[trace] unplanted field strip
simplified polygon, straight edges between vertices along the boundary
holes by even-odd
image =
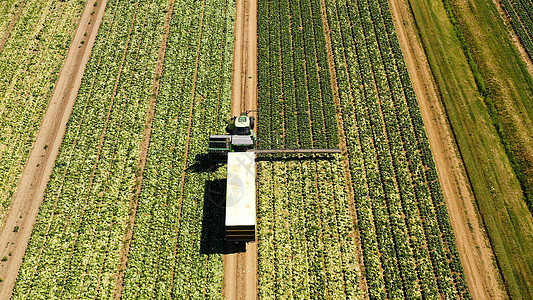
[[[454,139],[445,114],[440,104],[424,51],[418,38],[410,32],[416,32],[408,4],[403,1],[392,1],[391,8],[399,38],[419,102],[436,162],[438,167],[439,175],[444,191],[445,199],[449,207],[451,221],[457,236],[457,242],[470,292],[473,298],[503,298],[505,291],[500,287],[498,270],[492,263],[495,258],[489,245],[486,241],[487,237],[480,223],[478,213],[474,206],[475,200],[468,179],[463,173],[465,172],[463,163],[456,147]],[[461,229],[471,227],[469,230]],[[460,209],[452,209],[457,206]]]

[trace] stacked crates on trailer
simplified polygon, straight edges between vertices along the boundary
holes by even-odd
[[[225,223],[226,240],[233,242],[244,242],[255,241],[256,217],[256,194],[255,177],[256,173],[255,164],[255,154],[250,152],[229,152],[228,156],[226,204]]]

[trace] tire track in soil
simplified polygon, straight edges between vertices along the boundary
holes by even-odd
[[[7,299],[11,296],[18,272],[35,222],[45,189],[53,168],[66,127],[81,81],[87,63],[104,13],[107,0],[103,0],[95,7],[96,0],[92,0],[87,2],[79,21],[66,58],[53,91],[38,134],[25,166],[3,227],[0,232],[0,245],[6,245],[0,252],[0,256],[7,256],[8,252],[12,254],[9,260],[0,265],[0,278],[4,279],[0,286],[0,299]],[[15,234],[11,229],[19,225],[19,231]],[[86,41],[82,46],[81,41]],[[87,37],[83,36],[87,32]]]
[[[137,167],[134,189],[129,208],[129,217],[127,226],[124,235],[119,259],[120,263],[117,272],[115,282],[115,288],[113,294],[113,299],[120,299],[123,291],[123,282],[128,259],[136,216],[138,202],[141,192],[143,177],[147,159],[152,127],[155,111],[156,100],[159,93],[160,83],[160,79],[163,71],[168,39],[170,32],[170,22],[172,17],[175,0],[170,0],[167,13],[165,17],[164,30],[158,55],[152,88],[151,96],[148,103],[149,107],[147,113],[142,139],[140,152]]]
[[[0,52],[1,52],[11,33],[14,26],[18,20],[25,6],[27,1],[23,1],[20,5],[17,13],[13,18],[11,22],[6,31],[0,40]]]
[[[350,169],[350,162],[349,160],[343,121],[341,114],[342,113],[336,72],[331,41],[329,23],[328,24],[325,0],[321,0],[321,10],[327,49],[329,70],[331,78],[331,85],[337,113],[337,123],[339,130],[339,144],[341,151],[344,172],[346,185],[346,190],[351,214],[353,222],[352,223],[353,228],[356,228],[357,220],[357,213],[354,204],[355,202],[354,197],[353,184]],[[365,269],[362,253],[362,247],[360,237],[358,231],[353,230],[353,234],[354,242],[358,250],[358,256],[357,254],[360,270],[360,274],[359,287],[366,299],[368,296],[368,287],[365,276],[363,276]]]
[[[470,293],[473,299],[503,299],[507,296],[501,285],[502,278],[494,264],[494,255],[485,230],[475,205],[476,201],[466,174],[463,162],[460,157],[444,108],[439,97],[435,83],[412,16],[409,4],[404,0],[391,0],[390,7],[398,37],[421,111],[434,157],[448,210],[452,227],[456,237],[456,243]]]

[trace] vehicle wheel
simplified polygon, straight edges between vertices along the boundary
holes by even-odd
[[[250,129],[252,129],[253,131],[255,123],[255,119],[252,115],[252,117],[250,117]]]

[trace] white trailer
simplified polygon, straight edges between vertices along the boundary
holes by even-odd
[[[255,154],[251,152],[228,152],[226,203],[225,222],[226,241],[242,242],[255,241],[256,217],[256,188],[255,184],[256,180]]]

